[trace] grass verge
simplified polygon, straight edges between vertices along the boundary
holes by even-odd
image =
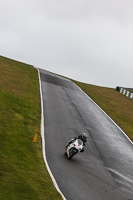
[[[79,82],[77,81],[71,80],[76,84],[87,94],[106,112],[123,130],[133,142],[133,121],[132,123],[133,117],[133,99],[131,99],[123,95],[114,89],[110,88],[102,87],[97,86]]]
[[[0,119],[1,117],[0,124],[0,199],[3,200],[44,200],[60,200],[62,199],[60,195],[56,190],[47,171],[45,164],[42,157],[41,143],[40,128],[40,101],[39,92],[38,77],[37,70],[32,67],[32,66],[19,62],[0,56]],[[38,134],[37,143],[32,142],[34,137],[37,132]]]
[[[3,200],[50,200],[60,200],[62,199],[60,195],[56,190],[47,171],[45,164],[42,158],[40,130],[40,102],[37,70],[32,67],[32,66],[22,63],[0,56],[0,106],[0,182],[0,199]],[[133,100],[126,97],[121,94],[114,89],[96,86],[79,82],[72,80],[74,82],[84,91],[108,114],[124,131],[133,142],[133,126],[132,122],[133,116]],[[36,133],[38,133],[37,143],[33,143],[32,141]]]

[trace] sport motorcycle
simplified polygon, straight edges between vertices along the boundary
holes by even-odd
[[[73,141],[66,147],[65,154],[66,155],[68,159],[70,159],[79,152],[81,152],[83,149],[84,148],[82,140],[78,139],[77,139]]]

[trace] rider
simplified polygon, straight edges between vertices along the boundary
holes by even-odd
[[[88,135],[86,134],[88,133],[82,133],[84,134],[77,136],[79,137],[75,137],[68,141],[67,145],[66,146],[66,150],[68,146],[68,145],[75,141],[77,139],[79,139],[83,141],[83,146],[87,145],[86,144]],[[83,148],[81,151],[82,153],[84,151],[84,146]]]

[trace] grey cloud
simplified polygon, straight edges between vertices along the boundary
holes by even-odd
[[[126,1],[126,0],[74,0],[37,0],[19,0],[0,0],[1,7],[0,8],[0,54],[20,61],[25,62],[68,77],[93,84],[110,87],[114,87],[118,85],[132,87],[133,59],[132,60],[133,44],[133,11],[132,13],[133,3],[131,0]]]

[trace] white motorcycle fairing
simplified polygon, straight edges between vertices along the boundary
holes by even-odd
[[[82,140],[78,139],[76,139],[76,140],[69,144],[66,150],[66,153],[65,153],[68,159],[71,159],[72,157],[83,149],[83,144]]]

